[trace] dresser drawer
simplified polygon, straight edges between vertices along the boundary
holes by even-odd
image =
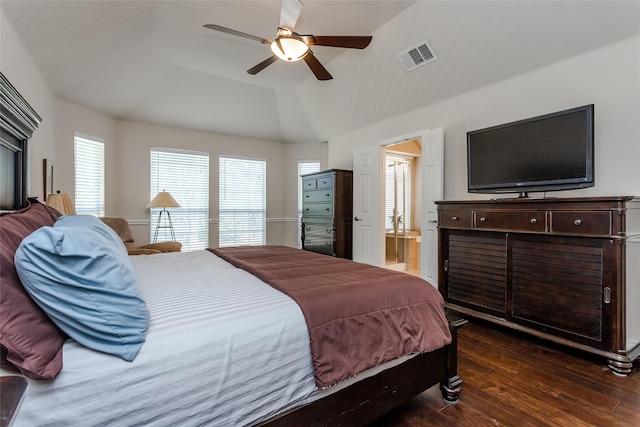
[[[475,221],[474,226],[478,229],[505,229],[517,231],[546,232],[547,228],[546,223],[546,211],[540,211],[486,211],[478,210],[475,215]]]
[[[467,228],[472,228],[472,211],[468,210],[448,210],[444,211],[439,211],[439,227],[449,228],[447,227],[456,228],[460,227]]]
[[[333,204],[329,203],[304,203],[303,206],[302,216],[324,216],[333,217]]]
[[[303,218],[304,229],[304,233],[305,237],[314,235],[317,236],[328,237],[333,238],[334,226],[332,222],[319,222],[321,223],[313,222],[306,222]]]
[[[595,235],[612,235],[612,213],[609,211],[551,211],[551,232],[560,233],[582,234]]]
[[[329,202],[333,201],[333,189],[320,189],[322,190],[309,191],[305,191],[303,195],[303,202]]]
[[[332,238],[324,238],[313,236],[306,237],[303,241],[303,249],[315,252],[324,254],[333,255],[334,251],[333,240]]]
[[[310,178],[312,179],[303,179],[302,184],[303,190],[315,190],[317,187],[317,180],[314,178]]]
[[[322,177],[318,177],[317,179],[316,188],[320,189],[323,188],[333,188],[333,176],[328,176]]]

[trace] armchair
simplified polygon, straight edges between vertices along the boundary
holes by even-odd
[[[178,242],[160,242],[152,244],[137,246],[134,241],[128,222],[124,218],[112,217],[101,217],[100,219],[107,225],[113,229],[123,241],[127,250],[129,255],[133,255],[154,254],[166,252],[180,252],[181,250],[182,244]]]

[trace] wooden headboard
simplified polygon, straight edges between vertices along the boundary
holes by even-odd
[[[39,116],[0,71],[0,212],[18,209],[26,205],[28,192],[28,141],[42,120]]]

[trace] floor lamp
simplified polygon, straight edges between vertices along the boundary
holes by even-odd
[[[157,242],[158,235],[160,228],[168,228],[170,231],[172,240],[176,241],[174,230],[169,211],[166,210],[167,207],[180,207],[179,203],[172,197],[170,193],[164,190],[158,194],[148,203],[147,208],[161,208],[155,230],[153,239],[153,243]],[[163,215],[166,215],[166,222],[169,225],[162,225],[162,221]]]

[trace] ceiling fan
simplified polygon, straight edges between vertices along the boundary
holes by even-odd
[[[320,46],[362,49],[366,48],[372,40],[372,36],[325,36],[301,35],[293,31],[295,25],[300,15],[303,5],[300,0],[282,0],[280,25],[277,30],[277,36],[274,41],[213,24],[207,24],[203,27],[210,29],[258,41],[270,45],[273,55],[255,66],[246,71],[250,74],[255,75],[279,59],[289,62],[293,62],[303,59],[314,74],[318,80],[331,80],[332,76],[314,55],[309,46]]]

